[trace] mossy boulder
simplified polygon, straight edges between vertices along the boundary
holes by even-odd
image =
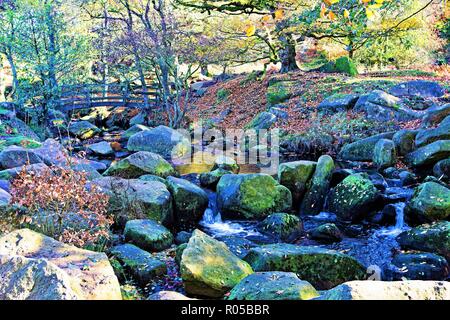
[[[409,281],[397,281],[393,282],[375,281],[354,281],[343,284],[324,293],[320,298],[320,300],[450,300],[450,284],[446,282],[436,281],[417,281],[411,280]]]
[[[435,253],[444,257],[450,262],[450,221],[442,221],[431,224],[425,224],[404,232],[397,237],[397,240],[403,249],[408,249],[428,252]]]
[[[331,96],[327,98],[319,104],[317,108],[319,112],[327,113],[332,114],[340,112],[345,112],[352,109],[355,105],[359,98],[359,96],[352,94],[337,94]]]
[[[121,137],[125,139],[128,139],[134,135],[143,131],[148,131],[151,129],[146,126],[139,124],[133,126],[124,132]]]
[[[219,168],[210,172],[202,173],[200,176],[200,182],[203,187],[208,188],[212,190],[216,189],[217,185],[222,177],[227,174],[233,174],[233,172]]]
[[[172,233],[168,229],[163,226],[152,220],[132,220],[128,221],[125,227],[124,234],[125,240],[134,244],[140,248],[147,251],[154,252],[158,252],[170,248],[173,243],[174,239]]]
[[[280,82],[270,83],[268,88],[267,91],[267,101],[269,106],[273,106],[282,103],[287,100],[291,97],[291,94],[289,89],[289,85],[284,82]]]
[[[160,126],[149,130],[142,131],[130,137],[128,141],[127,148],[130,151],[146,151],[155,153],[160,155],[165,159],[178,159],[190,153],[191,147],[190,141],[181,133],[173,129],[164,126]]]
[[[199,230],[195,230],[189,242],[183,252],[180,267],[181,275],[187,293],[193,295],[214,298],[221,298],[230,290],[236,286],[242,279],[253,273],[253,271],[249,264],[235,256],[224,243],[218,241],[208,236]]]
[[[356,66],[352,59],[344,56],[339,58],[334,61],[330,61],[325,65],[320,68],[320,71],[328,73],[343,73],[351,76],[355,76],[358,75],[358,71]]]
[[[406,129],[398,131],[393,137],[392,140],[394,142],[398,155],[403,156],[404,156],[411,152],[415,149],[415,140],[417,135],[419,131],[417,130],[411,130]]]
[[[447,219],[450,215],[450,189],[447,188],[437,183],[431,182],[422,184],[416,188],[413,196],[407,205],[406,209],[407,215],[411,216],[412,219],[417,220],[423,223],[426,222],[430,222]]]
[[[277,121],[277,117],[273,114],[268,112],[261,112],[245,127],[248,129],[263,130],[267,130],[271,128]]]
[[[373,159],[375,146],[380,140],[385,139],[393,139],[394,131],[389,133],[385,133],[377,135],[364,139],[345,145],[339,154],[339,156],[342,160],[353,161],[364,161],[371,162]]]
[[[442,140],[450,140],[450,116],[447,116],[441,123],[437,128],[432,129],[428,129],[419,131],[416,137],[415,144],[417,148],[422,147],[437,141]]]
[[[332,223],[328,223],[319,226],[313,230],[309,231],[309,235],[311,239],[315,240],[322,243],[331,243],[340,242],[343,240],[344,236],[340,229],[334,224]]]
[[[230,171],[233,173],[238,174],[240,170],[240,168],[235,159],[225,156],[220,156],[215,158],[213,167],[212,169],[213,171],[219,169]]]
[[[307,246],[300,246],[289,244],[272,244],[251,249],[244,260],[248,262],[256,272],[269,271],[276,271],[293,272],[297,274],[299,278],[310,283],[316,288],[320,290],[329,289],[347,281],[365,279],[366,275],[366,269],[355,259],[349,256],[336,251],[317,247]]]
[[[173,177],[167,178],[168,187],[173,197],[177,224],[182,225],[190,225],[199,222],[208,206],[209,201],[208,194],[198,186],[186,180]]]
[[[37,140],[32,139],[28,137],[26,137],[22,135],[12,135],[14,136],[9,136],[3,137],[0,141],[0,151],[2,151],[7,148],[11,146],[20,146],[26,149],[32,150],[40,147],[41,143]]]
[[[128,180],[114,177],[104,177],[91,182],[100,187],[103,192],[110,196],[108,211],[115,216],[116,223],[122,227],[127,221],[137,219],[150,219],[169,227],[173,222],[173,207],[171,194],[164,183],[156,181]]]
[[[94,125],[87,121],[76,121],[78,122],[74,122],[70,123],[68,129],[69,133],[78,138],[82,140],[86,140],[91,138],[95,136],[97,134],[101,132],[101,130]]]
[[[315,172],[308,186],[307,191],[302,202],[300,212],[305,215],[316,215],[322,212],[329,189],[330,184],[335,166],[333,159],[330,156],[326,155],[319,158]]]
[[[167,187],[168,185],[167,180],[163,178],[155,175],[150,175],[150,174],[148,175],[144,175],[139,177],[139,180],[147,182],[159,182],[165,184]]]
[[[292,206],[292,199],[291,192],[285,187],[277,183],[277,181],[270,176],[265,174],[246,174],[242,175],[226,175],[221,178],[217,187],[217,199],[218,207],[224,217],[230,218],[247,219],[263,219],[273,213],[289,211]]]
[[[442,97],[445,93],[444,89],[438,82],[422,80],[414,80],[402,83],[395,86],[390,89],[390,93],[396,96],[402,97],[405,96],[414,97],[429,98],[433,98]]]
[[[381,139],[376,143],[374,150],[374,154],[373,161],[377,168],[381,170],[395,165],[397,161],[397,154],[395,145],[392,140],[385,139]]]
[[[261,272],[252,274],[245,278],[231,290],[230,294],[227,298],[227,300],[261,301],[262,300],[270,301],[277,300],[309,300],[317,297],[320,295],[311,284],[298,278],[295,273],[285,272]]]
[[[123,245],[115,246],[110,251],[110,255],[119,262],[121,266],[126,272],[131,274],[134,279],[139,285],[144,288],[153,280],[163,275],[167,272],[167,267],[164,262],[155,258],[149,253],[131,244],[125,244]],[[123,277],[117,269],[115,274],[119,273],[118,276]]]
[[[111,166],[104,174],[107,176],[117,176],[130,179],[138,178],[143,175],[149,174],[159,176],[164,178],[176,174],[175,170],[170,163],[169,163],[161,156],[157,154],[149,152],[137,152],[124,159],[114,163]]]
[[[303,225],[300,219],[296,216],[284,213],[276,213],[271,215],[261,222],[258,226],[258,230],[263,233],[268,234],[278,240],[287,241],[292,241],[299,236],[300,236],[303,231]]]
[[[370,213],[370,208],[375,202],[378,199],[379,193],[377,189],[367,175],[363,174],[356,174],[348,177],[334,188],[329,194],[328,203],[328,207],[329,211],[336,214],[339,220],[344,221],[355,221],[362,217],[366,214]]]
[[[317,162],[307,161],[295,161],[297,162],[292,162],[280,164],[278,172],[278,179],[280,184],[286,187],[291,191],[293,199],[293,204],[298,207],[303,199],[305,193],[309,182],[313,176],[316,169]]]
[[[411,166],[416,168],[421,167],[432,166],[439,161],[450,157],[450,140],[440,140],[418,149],[415,151],[408,154],[405,158],[407,164]]]
[[[435,254],[423,252],[416,252],[412,253],[404,253],[396,255],[391,263],[397,267],[393,276],[394,280],[401,280],[405,278],[409,280],[445,280],[450,273],[450,268],[448,263],[445,258]]]

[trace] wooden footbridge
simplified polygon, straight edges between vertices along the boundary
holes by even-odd
[[[140,87],[134,88],[127,84],[111,84],[106,86],[103,84],[82,84],[80,85],[64,86],[60,87],[59,98],[57,101],[58,109],[64,112],[85,109],[105,107],[141,108],[145,106],[152,107],[159,105],[158,87],[154,85],[148,87],[144,90]]]

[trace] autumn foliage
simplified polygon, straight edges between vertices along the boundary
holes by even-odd
[[[86,173],[73,171],[69,168],[53,167],[38,173],[28,172],[24,169],[12,183],[11,190],[12,199],[11,203],[24,210],[22,222],[34,229],[63,242],[81,247],[94,246],[109,237],[109,228],[113,222],[107,215],[107,208],[109,197],[98,190],[96,186],[86,188],[87,181]]]

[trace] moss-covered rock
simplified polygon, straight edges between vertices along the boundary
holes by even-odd
[[[30,150],[38,148],[42,145],[39,141],[26,137],[22,135],[12,135],[14,136],[9,136],[3,137],[0,141],[0,151],[2,151],[7,148],[11,146],[19,146]]]
[[[436,178],[441,179],[444,181],[450,181],[450,158],[437,162],[433,168],[433,174]]]
[[[124,232],[124,236],[127,241],[132,243],[144,250],[153,252],[156,251],[162,251],[166,249],[170,248],[174,240],[172,233],[168,229],[163,226],[152,220],[132,220],[127,222]]]
[[[376,143],[374,150],[374,154],[373,161],[377,168],[381,170],[392,166],[396,164],[397,160],[397,154],[395,145],[392,140],[385,139],[381,139]]]
[[[233,172],[219,168],[210,172],[202,173],[200,176],[200,182],[202,186],[208,188],[212,190],[216,189],[217,185],[222,177],[227,174],[233,174]]]
[[[172,165],[159,155],[151,152],[138,152],[126,158],[112,164],[110,168],[103,174],[107,176],[117,176],[130,179],[138,178],[143,175],[149,174],[159,176],[165,178],[172,175],[176,175],[176,172]]]
[[[134,135],[143,131],[148,131],[151,129],[141,124],[140,124],[133,126],[127,130],[122,134],[122,138],[127,139],[128,139]]]
[[[268,112],[261,112],[245,127],[248,129],[263,130],[267,130],[271,128],[277,121],[277,117],[273,114]]]
[[[397,152],[400,156],[404,156],[413,151],[415,147],[415,139],[419,131],[417,130],[411,130],[405,129],[399,131],[393,136],[392,141],[394,142]]]
[[[209,201],[208,194],[198,186],[184,179],[169,177],[167,180],[168,186],[174,200],[175,212],[177,224],[184,226],[185,225],[191,225],[199,222],[202,218],[204,213],[208,206]]]
[[[329,211],[335,213],[340,220],[345,221],[354,221],[359,219],[365,214],[370,213],[370,206],[378,199],[379,193],[377,189],[368,177],[363,174],[356,174],[348,177],[342,182],[339,184],[330,192],[328,200],[328,207]]]
[[[333,159],[330,156],[326,155],[319,158],[315,172],[310,182],[306,193],[302,202],[300,212],[305,215],[315,215],[319,214],[323,210],[326,198],[329,188],[335,166]]]
[[[275,213],[268,217],[258,225],[258,229],[260,232],[268,234],[275,238],[279,240],[286,241],[292,241],[299,236],[300,236],[303,231],[303,225],[300,219],[296,216],[284,213]]]
[[[157,181],[127,180],[114,177],[104,177],[91,182],[100,187],[102,191],[110,196],[108,211],[115,216],[116,223],[122,227],[128,220],[141,219],[150,219],[169,227],[173,222],[173,210],[172,197],[165,184]]]
[[[267,90],[267,101],[270,107],[271,106],[272,106],[282,103],[287,100],[291,97],[291,92],[290,94],[289,86],[287,85],[283,82],[276,82],[270,84]]]
[[[397,239],[402,248],[429,252],[444,256],[450,262],[450,222],[446,221],[443,221],[432,224],[427,224],[416,227],[399,235]]]
[[[218,206],[224,217],[246,219],[262,219],[273,213],[289,211],[292,206],[292,197],[289,189],[279,184],[271,176],[263,174],[246,174],[244,175],[226,175],[222,177],[217,187],[217,198]]]
[[[212,169],[213,171],[219,169],[230,171],[233,173],[238,174],[240,170],[240,168],[235,159],[225,156],[220,156],[215,158],[213,167]]]
[[[306,281],[300,280],[294,273],[284,272],[262,272],[252,274],[245,278],[231,290],[230,294],[227,298],[227,300],[244,300],[248,301],[261,300],[271,301],[276,300],[309,300],[317,297],[320,295],[311,284]]]
[[[300,246],[288,244],[272,244],[251,249],[244,260],[248,262],[255,271],[276,271],[293,272],[297,274],[300,279],[310,282],[316,288],[322,290],[329,289],[347,281],[354,280],[361,280],[365,278],[366,274],[365,268],[355,259],[339,252],[322,248],[309,246]]]
[[[408,154],[405,159],[408,165],[413,167],[417,167],[432,166],[439,161],[450,157],[450,140],[440,140],[442,141],[437,141],[428,145],[418,149],[415,151]]]
[[[110,251],[111,256],[118,261],[128,274],[129,272],[139,285],[144,288],[153,280],[158,277],[164,275],[167,271],[167,267],[164,262],[155,258],[149,253],[131,244],[123,244],[125,245],[114,246]],[[116,269],[116,273],[120,278],[121,274]]]
[[[345,145],[339,154],[339,157],[344,160],[353,161],[364,161],[371,162],[373,159],[375,146],[379,140],[384,139],[392,139],[394,132],[385,133],[370,137],[365,139],[359,140],[353,143]]]
[[[183,252],[180,266],[181,274],[187,294],[216,298],[220,298],[239,283],[243,279],[247,276],[253,273],[252,268],[245,262],[241,260],[232,253],[225,244],[214,239],[208,236],[199,230],[195,230],[189,242]]]
[[[159,182],[165,184],[167,187],[168,185],[167,180],[163,178],[155,175],[144,175],[139,177],[139,180],[147,182]]]
[[[317,163],[310,161],[295,161],[297,162],[292,162],[280,164],[278,172],[278,179],[281,185],[285,186],[291,191],[293,199],[293,204],[298,207],[303,199],[305,193],[309,182],[313,176],[316,168]]]
[[[412,219],[417,220],[423,223],[426,222],[431,222],[439,220],[444,220],[448,217],[450,217],[450,189],[447,188],[437,183],[431,182],[427,182],[417,187],[412,198],[408,203],[406,209],[407,214],[411,216]]]
[[[441,124],[436,128],[432,129],[428,129],[419,131],[416,137],[415,143],[416,147],[422,147],[434,142],[441,140],[450,140],[450,116],[447,116]]]
[[[316,228],[310,231],[309,234],[310,238],[319,242],[326,243],[333,243],[342,241],[344,237],[342,232],[341,231],[335,224],[331,223],[327,223],[319,226]]]
[[[354,76],[358,75],[358,71],[355,64],[351,58],[345,56],[339,58],[334,61],[330,61],[325,65],[320,68],[320,71],[328,73],[342,73],[347,74],[351,76]]]
[[[97,155],[102,156],[107,156],[112,155],[114,154],[114,150],[112,148],[110,143],[106,141],[103,141],[98,143],[92,144],[87,146],[87,149]]]
[[[91,138],[95,136],[97,134],[101,132],[101,130],[94,125],[87,121],[76,121],[78,122],[73,122],[69,124],[69,126],[68,131],[74,136],[82,140],[86,140]]]
[[[319,300],[450,300],[450,286],[447,282],[429,281],[400,281],[394,282],[372,281],[353,281],[341,285],[326,292],[325,291]]]

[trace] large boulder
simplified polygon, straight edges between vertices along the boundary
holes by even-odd
[[[323,300],[450,300],[450,285],[448,282],[426,281],[408,281],[394,282],[372,281],[353,281],[341,285],[324,293],[320,299]]]
[[[379,194],[378,190],[367,176],[363,174],[354,174],[345,179],[330,192],[328,200],[328,207],[329,211],[336,214],[339,220],[344,221],[356,221],[364,215],[369,213],[370,206],[373,205],[378,198]]]
[[[145,219],[150,219],[168,226],[173,222],[173,212],[172,197],[165,184],[157,181],[128,180],[112,177],[105,177],[103,178],[94,180],[93,183],[100,187],[102,191],[110,196],[110,201],[109,211],[116,216],[116,221],[123,225],[126,221],[138,218]]]
[[[280,164],[278,172],[278,179],[280,184],[288,188],[291,192],[293,199],[293,204],[298,207],[303,199],[309,183],[315,172],[317,163],[310,161],[295,161],[297,162],[292,162]]]
[[[439,83],[431,81],[419,80],[413,80],[406,82],[402,83],[395,86],[390,89],[390,94],[399,97],[409,96],[411,97],[432,98],[441,97],[446,93],[442,87]]]
[[[320,295],[311,284],[306,281],[300,280],[295,273],[285,272],[262,272],[252,274],[245,278],[231,290],[230,294],[227,298],[227,300],[243,300],[248,301],[257,300],[261,301],[262,300],[270,301],[277,300],[309,300],[317,297]]]
[[[258,230],[263,233],[268,234],[278,240],[285,241],[289,242],[294,240],[302,234],[303,230],[303,225],[299,217],[292,215],[284,213],[275,213],[266,218],[265,220],[258,224]]]
[[[128,274],[129,272],[139,285],[144,288],[154,279],[163,275],[167,272],[167,267],[164,262],[153,257],[150,253],[139,248],[131,244],[125,244],[123,245],[115,246],[110,251],[112,258],[118,260],[121,269],[122,267]],[[120,273],[120,270],[116,270],[117,273]]]
[[[335,224],[331,223],[327,223],[319,226],[310,231],[309,232],[309,237],[312,239],[322,243],[333,243],[342,241],[344,237],[343,233],[341,231]]]
[[[344,112],[352,109],[355,105],[359,98],[359,96],[352,94],[345,94],[343,95],[333,95],[327,98],[319,104],[317,108],[319,112],[330,113]]]
[[[44,259],[29,259],[22,256],[0,255],[0,275],[2,280],[0,284],[0,300],[46,300],[80,300],[84,297],[78,294],[78,288],[71,283],[72,279],[62,270],[50,262]]]
[[[253,273],[252,267],[237,257],[231,252],[225,244],[214,239],[208,236],[199,230],[195,230],[182,254],[180,269],[186,292],[192,295],[202,296],[214,298],[221,298],[230,290],[236,286],[242,279]]]
[[[373,159],[375,146],[380,140],[385,139],[392,139],[395,133],[394,131],[389,133],[385,133],[374,136],[364,139],[356,141],[356,142],[345,145],[339,154],[340,158],[344,160],[351,161],[364,161],[371,162]]]
[[[433,168],[433,174],[436,178],[441,179],[445,181],[449,181],[450,179],[450,158],[442,160],[438,162],[437,162]]]
[[[0,170],[10,169],[23,166],[28,165],[43,163],[43,161],[37,154],[30,150],[20,147],[15,146],[11,146],[0,152]]]
[[[87,146],[87,149],[97,155],[102,156],[107,156],[114,155],[114,151],[112,148],[110,143],[106,141],[102,141],[102,142],[97,143]]]
[[[138,178],[143,175],[149,174],[159,176],[164,178],[176,174],[175,170],[170,163],[169,163],[161,156],[155,153],[142,151],[131,155],[124,159],[114,163],[111,166],[104,174],[108,176],[118,176],[130,179]]]
[[[101,130],[91,123],[87,121],[76,121],[78,122],[74,122],[70,123],[68,129],[69,133],[78,138],[82,140],[86,140],[91,138],[95,136],[97,134],[101,132]]]
[[[173,235],[168,229],[163,226],[152,220],[132,220],[128,221],[125,227],[124,234],[125,240],[134,244],[140,248],[147,251],[154,252],[158,252],[170,248],[174,241]]]
[[[440,140],[418,149],[415,151],[408,154],[405,158],[408,165],[415,167],[432,166],[439,161],[450,157],[450,140]]]
[[[56,140],[52,139],[49,139],[42,143],[40,147],[33,150],[47,165],[63,166],[67,165],[70,158],[69,152]]]
[[[322,212],[325,202],[326,198],[329,188],[335,166],[333,159],[330,156],[326,155],[319,158],[315,172],[309,185],[306,193],[302,202],[300,212],[305,215],[316,215]]]
[[[401,121],[406,121],[421,118],[424,114],[410,109],[406,107],[401,99],[380,90],[374,90],[367,96],[361,98],[356,104],[354,108],[354,112],[361,112],[365,113],[368,119],[379,121],[390,121],[394,120]]]
[[[197,223],[201,220],[208,206],[209,202],[208,194],[198,186],[186,180],[173,177],[169,177],[167,180],[168,187],[173,197],[177,224],[182,225],[188,225]]]
[[[143,131],[148,131],[151,129],[146,126],[138,124],[133,126],[124,132],[121,137],[125,139],[128,139],[134,135]]]
[[[129,151],[149,151],[161,155],[163,158],[168,159],[179,158],[187,154],[189,154],[191,147],[189,140],[182,134],[170,128],[164,126],[160,126],[153,129],[142,131],[130,137],[127,147]]]
[[[419,131],[417,130],[409,130],[406,129],[398,131],[393,137],[392,140],[394,142],[397,152],[400,156],[404,156],[411,152],[415,149],[415,140],[417,135]]]
[[[397,153],[395,145],[393,141],[385,139],[381,139],[376,143],[374,150],[374,156],[373,161],[377,168],[381,170],[395,165],[397,161]]]
[[[273,213],[288,211],[292,206],[292,197],[289,189],[279,184],[271,176],[263,174],[245,174],[241,175],[226,175],[222,177],[217,187],[217,199],[218,207],[224,217],[230,218],[251,219],[262,219]]]
[[[424,130],[419,131],[416,137],[415,143],[416,147],[421,147],[429,144],[439,140],[450,140],[450,116],[447,116],[437,128]]]
[[[443,221],[432,224],[427,224],[416,227],[399,235],[397,239],[402,248],[407,249],[429,252],[444,256],[450,262],[450,222],[446,221]]]
[[[432,126],[438,124],[445,118],[449,115],[450,115],[450,103],[440,106],[432,107],[428,109],[427,110],[423,120],[423,125],[427,127]]]
[[[310,282],[316,288],[322,290],[329,289],[347,281],[356,280],[363,280],[366,276],[366,269],[355,259],[339,252],[318,247],[308,246],[300,246],[289,244],[273,244],[252,248],[244,259],[251,265],[254,270],[258,272],[267,271],[276,271],[293,272],[297,274],[300,279]]]
[[[222,177],[227,174],[233,174],[233,172],[219,168],[219,169],[214,170],[209,172],[202,173],[199,178],[200,179],[200,183],[203,187],[208,188],[212,190],[216,189],[217,185]]]
[[[418,252],[416,253],[402,253],[394,257],[392,263],[396,268],[393,277],[396,280],[401,280],[405,278],[409,280],[446,280],[450,273],[449,264],[444,257],[435,254],[422,252]]]
[[[447,219],[450,215],[450,189],[447,188],[435,182],[428,182],[421,185],[416,188],[413,196],[406,206],[406,213],[414,220],[422,222],[430,222]]]
[[[0,273],[2,280],[0,284],[0,298],[17,299],[64,299],[97,300],[121,300],[120,286],[106,255],[102,253],[88,251],[64,244],[53,239],[27,229],[15,231],[0,238]]]

